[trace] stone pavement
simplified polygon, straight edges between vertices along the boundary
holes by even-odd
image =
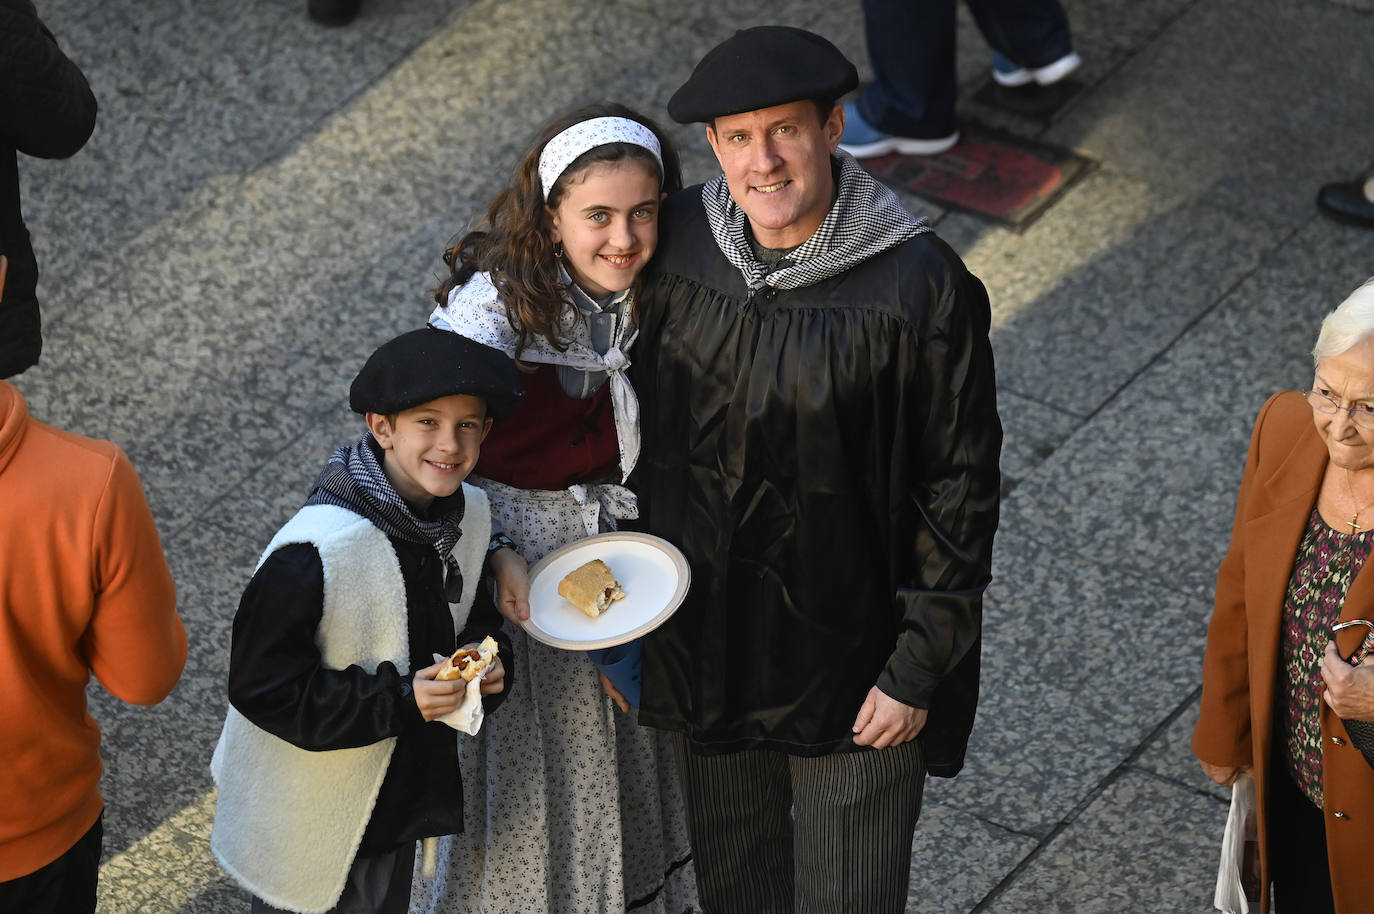
[[[931,784],[913,855],[910,912],[1208,912],[1227,795],[1203,779],[1188,750],[1213,573],[1225,544],[1251,419],[1271,390],[1306,385],[1318,318],[1373,271],[1374,234],[1324,222],[1311,203],[1321,182],[1352,177],[1372,163],[1374,11],[1352,0],[1069,0],[1085,90],[1048,126],[966,104],[965,116],[1081,152],[1097,166],[1021,235],[908,198],[987,283],[993,302],[1008,490],[986,618],[984,696],[965,773]],[[444,243],[489,196],[538,122],[595,96],[617,99],[657,115],[697,57],[735,28],[772,21],[811,28],[830,37],[867,69],[857,3],[792,0],[370,0],[352,28],[327,31],[306,22],[300,0],[37,0],[41,15],[90,77],[102,108],[95,138],[73,161],[22,163],[26,210],[40,258],[48,335],[43,365],[17,379],[38,418],[122,444],[143,476],[173,568],[192,645],[186,673],[172,698],[153,710],[122,706],[93,684],[90,702],[105,732],[107,829],[101,912],[246,911],[246,900],[207,854],[213,795],[207,764],[222,720],[231,616],[261,546],[299,503],[325,454],[359,429],[345,405],[348,381],[376,342],[422,323]],[[968,97],[984,82],[987,52],[965,14],[960,42],[962,84]],[[691,181],[714,173],[699,127],[676,131]]]

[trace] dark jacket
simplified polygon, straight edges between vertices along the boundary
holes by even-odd
[[[322,565],[318,551],[308,543],[281,546],[263,562],[246,589],[234,620],[228,695],[235,708],[257,726],[301,748],[319,751],[371,744],[390,737],[399,737],[358,853],[376,855],[423,837],[461,833],[463,801],[455,731],[442,722],[424,722],[414,699],[410,680],[386,661],[371,675],[356,665],[337,671],[322,666],[315,640],[324,602]],[[479,584],[464,633],[456,635],[442,586],[443,564],[433,547],[391,537],[406,589],[410,667],[417,671],[433,664],[433,654],[452,653],[458,645],[495,636],[506,672],[505,691],[484,699],[484,710],[494,710],[515,682],[510,643],[485,581]]]
[[[696,187],[673,197],[662,216],[663,238],[646,282],[634,376],[643,411],[643,452],[635,478],[645,528],[684,549],[693,579],[685,603],[665,626],[647,638],[640,719],[648,725],[684,731],[697,752],[774,748],[796,755],[817,755],[851,746],[852,723],[871,687],[931,713],[922,736],[931,772],[951,776],[960,768],[977,701],[982,592],[987,584],[998,509],[1001,430],[996,410],[987,295],[947,245],[927,231],[842,273],[796,291],[764,289],[752,297],[712,237]]]
[[[28,0],[0,0],[0,253],[8,259],[8,274],[0,295],[0,378],[14,376],[36,363],[42,346],[36,290],[38,269],[21,210],[17,152],[44,158],[64,158],[76,154],[94,131],[97,103],[81,70],[64,55]]]

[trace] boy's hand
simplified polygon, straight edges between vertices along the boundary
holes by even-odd
[[[497,583],[497,607],[502,616],[518,626],[530,616],[529,595],[530,587],[527,562],[515,550],[507,547],[499,549],[489,555],[488,561]]]
[[[457,709],[463,700],[467,683],[461,679],[446,681],[438,681],[434,677],[443,665],[442,660],[428,667],[416,672],[412,680],[412,689],[418,707],[425,721],[432,721]]]
[[[480,681],[480,695],[485,696],[501,693],[504,689],[504,668],[499,655],[493,661],[487,670],[485,675]]]

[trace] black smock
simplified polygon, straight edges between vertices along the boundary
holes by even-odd
[[[414,840],[462,832],[462,788],[457,749],[458,732],[441,722],[424,722],[412,693],[411,676],[401,676],[391,662],[382,662],[374,675],[353,664],[343,671],[324,668],[315,639],[323,611],[323,567],[317,550],[310,544],[288,544],[274,551],[262,564],[246,588],[234,620],[229,675],[229,698],[234,707],[256,726],[303,749],[318,751],[365,746],[393,736],[398,739],[358,852],[361,856],[382,854]],[[505,672],[505,691],[483,699],[484,712],[494,711],[515,682],[510,640],[499,630],[502,622],[485,581],[464,583],[478,589],[464,631],[456,636],[442,586],[443,564],[434,547],[391,537],[405,584],[411,674],[433,664],[433,654],[451,654],[459,646],[492,635],[498,641]]]
[[[0,251],[8,260],[8,275],[0,297],[0,378],[14,376],[36,363],[42,346],[37,291],[38,267],[21,211],[17,153],[44,158],[66,158],[80,150],[94,131],[97,103],[81,70],[64,55],[28,0],[0,0]]]
[[[707,753],[766,747],[809,757],[852,747],[852,724],[871,687],[931,713],[921,737],[930,772],[950,777],[960,769],[977,702],[982,593],[988,581],[999,503],[1001,427],[996,411],[988,295],[952,250],[932,233],[922,233],[833,277],[800,289],[748,291],[740,272],[720,253],[705,216],[698,187],[672,197],[661,216],[661,244],[646,277],[633,377],[642,407],[643,450],[632,484],[640,495],[641,527],[680,546],[690,562],[693,581],[685,602],[667,624],[646,638],[641,723],[684,732],[695,752]]]

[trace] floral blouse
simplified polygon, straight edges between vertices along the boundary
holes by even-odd
[[[1280,636],[1280,665],[1276,712],[1277,734],[1283,740],[1288,773],[1299,788],[1316,806],[1322,806],[1321,729],[1320,716],[1324,686],[1320,671],[1322,657],[1352,580],[1369,556],[1374,540],[1374,531],[1365,530],[1353,535],[1336,531],[1326,524],[1314,506],[1297,552],[1284,604]]]

